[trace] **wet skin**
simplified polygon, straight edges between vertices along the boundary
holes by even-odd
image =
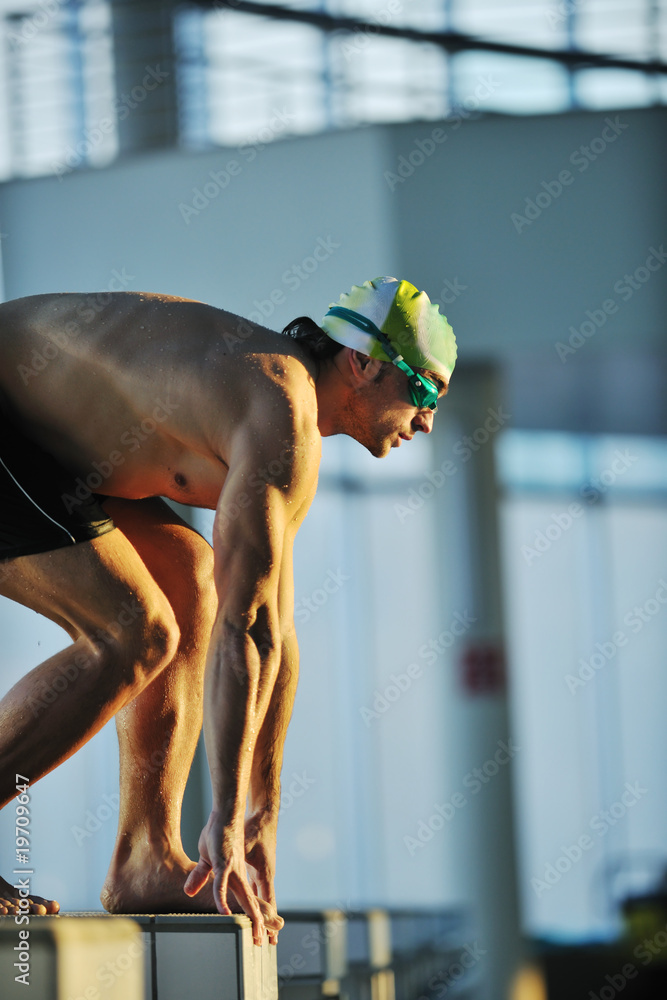
[[[64,294],[31,297],[0,305],[0,390],[15,421],[89,489],[109,496],[105,506],[118,528],[92,541],[6,562],[0,592],[51,618],[66,630],[73,644],[26,675],[0,702],[1,804],[15,797],[14,772],[29,776],[31,784],[64,761],[115,715],[119,739],[121,799],[118,836],[101,899],[110,912],[246,911],[259,944],[265,929],[274,943],[280,926],[273,887],[282,750],[298,678],[298,656],[293,623],[292,543],[316,490],[322,436],[346,432],[380,458],[419,430],[430,432],[434,415],[411,404],[404,374],[346,348],[320,368],[295,342],[207,304],[161,295],[114,293],[106,296]],[[180,803],[203,719],[215,807],[200,839],[198,864],[187,857],[180,842]],[[58,677],[79,652],[87,657],[88,668],[35,720],[24,707]],[[216,510],[213,551],[159,497]],[[129,600],[138,611],[129,626],[114,629],[119,607]],[[11,886],[0,884],[0,914],[18,906]],[[34,912],[57,912],[57,903],[34,896]],[[147,765],[160,752],[160,768]]]

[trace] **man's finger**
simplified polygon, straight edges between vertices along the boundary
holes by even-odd
[[[262,898],[267,901],[269,905],[276,914],[277,916],[277,904],[273,880],[270,876],[265,876],[261,875],[261,882],[262,892],[261,894]],[[279,926],[283,927],[284,921],[280,917],[281,922]]]
[[[227,901],[229,872],[226,868],[225,871],[217,874],[214,880],[213,895],[216,906],[220,914],[225,915],[231,915],[232,913]]]
[[[196,895],[207,882],[211,871],[211,867],[209,863],[200,858],[199,862],[191,871],[188,876],[184,885],[184,890],[187,895],[192,896]]]
[[[267,900],[272,907],[277,910],[277,906],[273,881],[273,879],[269,877],[262,877],[262,894],[264,899]]]
[[[246,888],[246,884],[243,884],[239,878],[239,885],[234,890],[236,896],[248,917],[251,919],[253,927],[253,939],[255,944],[261,946],[265,929],[263,917],[258,901],[253,892],[249,893]]]
[[[278,915],[275,907],[263,900],[259,900],[259,904],[262,914],[265,926],[268,931],[279,931],[284,925],[284,919]]]

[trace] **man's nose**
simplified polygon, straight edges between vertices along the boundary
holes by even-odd
[[[431,409],[426,409],[424,410],[420,410],[413,419],[413,425],[415,430],[420,430],[426,433],[430,433],[433,427],[434,413]]]

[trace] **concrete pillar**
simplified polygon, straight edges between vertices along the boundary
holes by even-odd
[[[173,31],[173,13],[175,4],[168,0],[159,4],[136,2],[129,0],[112,0],[112,29],[115,58],[117,122],[120,154],[137,152],[157,148],[172,148],[178,145],[177,81],[174,60]]]
[[[443,601],[453,594],[456,607],[465,607],[475,619],[465,637],[461,657],[452,666],[457,675],[451,688],[456,704],[456,732],[453,736],[452,787],[460,789],[468,801],[457,817],[456,857],[465,872],[466,903],[472,902],[472,945],[480,955],[479,970],[482,985],[479,1000],[506,1000],[512,975],[520,961],[521,947],[517,893],[512,787],[512,761],[499,745],[510,743],[512,732],[506,684],[502,681],[503,621],[493,449],[495,435],[511,421],[502,408],[499,381],[494,368],[483,364],[457,368],[450,392],[436,420],[433,444],[436,470],[448,461],[454,464],[446,489],[440,490],[437,543]]]

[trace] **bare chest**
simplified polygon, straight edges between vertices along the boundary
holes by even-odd
[[[165,496],[184,504],[214,509],[225,481],[228,469],[224,462],[210,453],[205,454],[187,447],[164,430],[152,427],[152,422],[149,418],[138,422],[122,433],[113,447],[102,452],[98,448],[97,456],[77,463],[79,476],[83,477],[88,487],[106,495],[134,499],[150,496]],[[92,477],[98,485],[88,482]]]

